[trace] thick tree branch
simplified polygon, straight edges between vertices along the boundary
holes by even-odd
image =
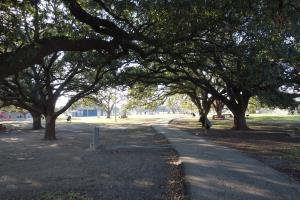
[[[7,53],[0,54],[0,80],[7,76],[14,74],[26,68],[35,64],[41,64],[44,57],[58,51],[81,51],[100,50],[104,50],[113,53],[120,46],[113,41],[109,42],[99,39],[88,39],[90,38],[72,39],[67,37],[61,36],[63,37],[57,37],[47,38],[39,40],[34,43],[24,46],[15,51]]]
[[[102,34],[106,34],[111,36],[115,38],[115,37],[124,39],[128,39],[130,35],[127,32],[120,28],[114,23],[106,19],[102,19],[91,15],[84,10],[75,0],[71,1],[69,1],[65,0],[64,2],[68,7],[73,16],[78,20],[84,23],[89,25],[92,29],[98,33]]]

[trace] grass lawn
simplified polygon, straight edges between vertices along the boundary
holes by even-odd
[[[82,124],[101,125],[105,125],[103,124],[109,125],[132,124],[145,124],[143,125],[151,124],[162,118],[167,118],[167,119],[180,117],[185,115],[179,114],[162,114],[160,115],[130,115],[129,114],[127,118],[119,118],[117,115],[116,121],[114,116],[110,116],[112,117],[108,119],[106,117],[102,116],[98,118],[99,117],[73,117],[70,122],[66,121],[67,117],[62,115],[56,120],[56,124],[66,124],[70,123],[74,124]],[[24,125],[27,125],[27,129],[31,127],[31,121],[29,120],[21,120],[17,121],[0,121],[0,125],[1,124],[5,125],[8,129],[20,129],[24,128]],[[44,127],[45,123],[45,120],[42,120],[42,124]]]
[[[206,134],[201,131],[200,123],[198,122],[196,118],[183,118],[174,120],[171,124],[172,126],[189,131],[195,134],[198,133],[201,137],[205,137],[219,144],[240,150],[280,171],[288,174],[300,182],[300,138],[292,138],[286,133],[292,132],[295,127],[300,127],[300,115],[291,116],[291,115],[282,116],[268,115],[250,115],[249,119],[247,119],[248,125],[252,130],[248,131],[238,131],[230,130],[233,124],[233,120],[212,120],[213,128]]]
[[[83,118],[74,118],[72,119],[72,123],[83,123],[102,124],[111,124],[109,125],[118,124],[147,124],[152,123],[160,119],[158,116],[148,117],[142,117],[130,116],[127,118],[117,118],[116,121],[114,117],[108,118],[110,119],[104,118],[87,118],[89,119]],[[64,119],[59,119],[58,122],[66,122],[66,120]]]
[[[276,115],[269,115],[251,114],[247,120],[248,125],[250,128],[257,129],[281,130],[286,130],[286,129],[290,130],[296,127],[300,127],[300,115],[284,115],[280,116]],[[230,120],[211,120],[213,125],[214,130],[215,129],[228,129],[232,127],[233,125],[233,119],[228,119]],[[191,125],[194,125],[199,127],[201,126],[197,123],[197,119],[187,119],[190,121]]]

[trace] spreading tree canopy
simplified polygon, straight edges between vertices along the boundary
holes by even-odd
[[[107,57],[111,60],[124,56],[134,65],[140,64],[144,72],[155,74],[158,79],[166,78],[184,82],[188,81],[226,105],[234,113],[234,129],[247,129],[245,114],[250,97],[255,96],[263,97],[265,101],[276,101],[275,95],[288,95],[278,88],[299,88],[300,36],[300,2],[296,0],[285,1],[281,0],[264,0],[260,1],[240,0],[206,1],[202,0],[188,1],[175,0],[141,1],[135,0],[123,1],[111,0],[107,1],[95,0],[84,1],[78,0],[57,0],[41,1],[5,1],[0,4],[0,16],[3,21],[1,25],[0,50],[0,79],[19,72],[23,69],[36,65],[41,65],[45,57],[60,51],[78,51],[83,52],[97,50],[97,56],[100,60]],[[135,80],[129,77],[129,81]]]
[[[5,1],[0,4],[0,17],[2,21],[0,32],[1,37],[0,54],[0,78],[3,78],[35,64],[40,64],[44,57],[59,51],[87,51],[96,50],[104,54],[109,55],[121,53],[126,54],[131,50],[143,54],[143,52],[139,45],[138,41],[146,41],[142,33],[148,31],[148,27],[150,23],[143,13],[147,13],[141,3],[131,2],[107,1],[103,2],[99,0],[95,1],[58,0],[42,1]],[[145,5],[149,4],[145,1]]]
[[[145,68],[142,75],[146,77],[145,72],[155,74],[158,79],[171,78],[176,82],[191,82],[225,104],[234,114],[234,129],[247,129],[245,114],[250,97],[256,95],[264,95],[268,91],[272,93],[280,92],[279,87],[290,84],[299,84],[298,60],[300,56],[297,47],[296,25],[300,22],[293,18],[282,14],[288,10],[295,12],[300,6],[295,2],[288,4],[272,6],[266,1],[252,4],[248,1],[228,1],[222,3],[210,1],[197,1],[193,2],[171,1],[170,6],[160,10],[164,17],[155,27],[156,34],[161,41],[157,46],[157,52],[139,61],[141,68]],[[276,19],[279,15],[289,22],[288,27]]]
[[[105,88],[113,82],[116,68],[112,67],[113,63],[109,60],[96,58],[98,53],[96,51],[83,54],[73,53],[67,53],[63,54],[55,53],[53,55],[44,58],[43,64],[33,66],[21,72],[7,78],[0,82],[0,99],[12,102],[12,104],[28,110],[34,114],[44,115],[46,120],[45,135],[45,139],[55,139],[55,122],[58,116],[67,110],[73,103],[86,96],[96,92],[102,88]],[[55,106],[57,101],[60,96],[64,96],[68,98],[68,102],[63,106],[59,108]]]

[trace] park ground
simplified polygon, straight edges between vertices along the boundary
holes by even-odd
[[[60,120],[57,124],[57,141],[43,141],[43,130],[34,131],[30,129],[30,122],[7,122],[6,126],[13,130],[9,133],[0,133],[0,199],[11,200],[87,200],[110,199],[181,199],[184,192],[181,167],[178,163],[178,156],[163,136],[156,133],[149,125],[158,119],[154,118],[136,118],[123,120],[119,119],[115,124],[114,119],[74,120],[70,123]],[[101,140],[100,147],[94,151],[89,150],[89,142],[91,134],[95,125],[100,126],[101,133]]]
[[[212,141],[220,145],[230,147],[241,151],[256,159],[261,161],[279,171],[287,174],[299,182],[300,182],[300,138],[293,138],[288,135],[294,132],[295,127],[300,127],[300,115],[294,115],[279,116],[271,115],[250,115],[247,120],[250,130],[248,131],[236,131],[229,129],[232,127],[233,123],[232,119],[226,120],[211,120],[213,125],[212,129],[206,133],[202,131],[201,126],[197,119],[191,117],[179,118],[172,121],[170,125],[173,127],[181,129]]]
[[[163,116],[138,116],[125,119],[100,119],[73,119],[71,123],[67,123],[64,118],[59,120],[57,124],[57,134],[58,140],[50,142],[42,140],[43,136],[43,130],[36,131],[30,130],[30,122],[7,122],[6,126],[13,130],[11,133],[4,133],[0,135],[0,196],[7,200],[25,199],[62,200],[132,199],[183,199],[184,192],[183,176],[176,152],[172,149],[164,137],[153,130],[150,126]],[[300,127],[300,116],[291,116],[251,115],[248,120],[250,131],[231,131],[232,119],[226,120],[214,120],[212,129],[204,134],[197,119],[188,115],[182,116],[167,116],[174,119],[169,126],[191,132],[221,145],[237,149],[300,181],[300,138],[292,138],[287,134],[293,132],[294,127]],[[89,139],[95,125],[100,126],[103,140],[100,147],[95,151],[89,151]]]

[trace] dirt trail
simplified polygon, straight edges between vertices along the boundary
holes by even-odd
[[[136,125],[126,125],[110,127],[102,127],[101,132],[102,142],[102,146],[95,151],[88,151],[90,135],[94,127],[87,124],[68,124],[64,123],[57,126],[57,134],[58,140],[50,142],[41,140],[44,137],[42,131],[25,130],[2,134],[0,136],[0,200],[40,199],[43,196],[50,196],[55,193],[61,193],[76,192],[95,199],[170,199],[170,192],[168,186],[170,165],[168,164],[168,160],[173,151],[168,145],[163,137],[152,130],[150,126]]]

